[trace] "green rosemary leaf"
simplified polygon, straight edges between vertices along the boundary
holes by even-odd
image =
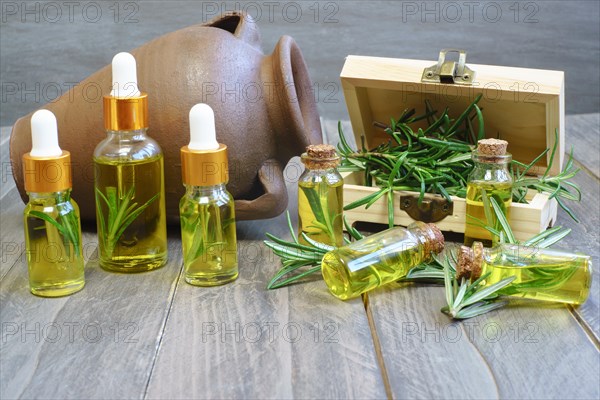
[[[297,283],[297,281],[305,277],[306,276],[313,274],[320,271],[321,270],[321,266],[319,265],[299,274],[282,281],[276,284],[272,284],[268,289],[276,289],[293,283]]]
[[[505,301],[500,301],[498,302],[491,302],[493,303],[484,302],[461,309],[454,317],[456,319],[467,319],[490,312],[497,309],[504,307],[508,303]]]
[[[485,137],[484,119],[480,108],[479,108],[477,104],[474,104],[474,109],[475,109],[478,121],[478,135],[477,137],[478,141],[484,139]]]
[[[361,233],[348,223],[346,216],[343,216],[343,222],[346,229],[351,236],[356,240],[360,240],[364,238],[364,237]]]
[[[500,290],[508,285],[513,282],[516,278],[516,276],[512,276],[503,279],[496,283],[483,289],[477,291],[463,301],[462,306],[467,306],[478,302],[485,299],[489,296]]]
[[[554,234],[554,233],[559,231],[563,228],[558,226],[550,229],[548,229],[538,234],[523,242],[522,241],[522,245],[527,246],[531,246],[535,245],[540,242],[547,237]]]
[[[448,257],[445,257],[444,262],[444,277],[445,287],[446,301],[449,307],[454,304],[454,297],[452,288],[453,284],[453,278],[451,275],[451,269]]]
[[[322,243],[316,241],[307,236],[303,231],[301,234],[304,240],[306,240],[309,244],[318,249],[326,251],[330,251],[335,249],[335,247]]]
[[[343,132],[341,121],[339,121],[338,124],[338,131],[340,142],[339,140],[339,145],[341,145],[341,149],[343,154],[352,153],[353,151],[347,142],[345,136]]]
[[[570,228],[559,232],[553,235],[548,237],[542,241],[538,243],[537,244],[538,247],[544,248],[549,247],[561,240],[569,234],[570,234],[571,230]]]
[[[453,308],[457,308],[460,304],[464,297],[467,291],[468,285],[465,279],[463,278],[460,285],[460,288],[454,300],[453,304]]]
[[[376,194],[373,198],[369,200],[365,207],[365,209],[367,209],[371,207],[377,200],[390,191],[394,190],[394,188],[384,188],[386,189],[382,189],[378,192]]]
[[[465,119],[466,118],[470,115],[474,107],[480,100],[483,94],[479,94],[469,106],[463,112],[454,122],[452,126],[448,130],[452,131],[456,130]]]
[[[387,194],[388,194],[387,198],[388,210],[388,227],[393,229],[394,225],[394,218],[395,214],[394,209],[394,194],[393,190],[389,190]]]
[[[496,218],[502,227],[504,233],[509,243],[515,243],[517,242],[509,223],[506,217],[504,212],[494,197],[490,197],[490,202],[495,212]]]
[[[286,212],[286,218],[289,231],[291,236],[296,244],[300,243],[299,242],[296,236],[295,230],[293,228],[291,219],[290,214],[288,209]]]
[[[385,191],[385,189],[382,189],[351,203],[347,204],[344,208],[344,210],[350,210],[358,207],[370,202],[372,198],[373,199],[378,199]]]
[[[297,242],[289,242],[282,239],[280,239],[273,235],[268,232],[264,234],[273,242],[282,246],[285,246],[291,248],[308,251],[313,251],[318,250],[313,247],[301,244]]]
[[[558,204],[572,219],[578,223],[580,222],[580,221],[569,207],[568,208],[560,198],[556,198]]]
[[[547,168],[542,178],[543,179],[547,177],[548,173],[549,173],[554,161],[554,156],[555,156],[559,141],[558,129],[556,127],[555,131],[555,135],[554,142],[551,153]]]

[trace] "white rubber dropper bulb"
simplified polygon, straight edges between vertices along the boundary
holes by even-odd
[[[50,111],[45,109],[37,111],[32,115],[31,120],[32,148],[30,152],[30,156],[43,158],[48,157],[56,157],[61,156],[62,151],[58,143],[57,121],[55,115]]]
[[[190,141],[188,147],[191,150],[215,150],[219,148],[219,144],[216,140],[215,122],[213,109],[207,104],[200,103],[193,106],[189,112],[190,128]]]
[[[112,62],[112,90],[110,95],[114,97],[139,97],[141,94],[138,88],[137,79],[136,60],[130,53],[122,52],[114,56]]]

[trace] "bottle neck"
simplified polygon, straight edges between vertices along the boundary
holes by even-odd
[[[491,155],[483,154],[477,151],[473,151],[471,156],[476,166],[492,168],[501,168],[508,167],[512,161],[512,155],[508,153],[500,155]]]
[[[444,249],[445,241],[442,233],[436,225],[429,223],[425,223],[417,221],[408,226],[408,231],[412,233],[416,237],[423,249],[423,261],[426,262],[432,259],[433,254],[439,254]]]
[[[31,203],[35,203],[42,202],[52,199],[56,201],[56,203],[60,203],[65,202],[70,200],[71,188],[56,192],[28,192],[29,200]]]
[[[147,128],[140,128],[142,129],[130,130],[106,130],[107,135],[109,139],[117,140],[121,141],[134,142],[142,141],[147,139]]]
[[[186,188],[186,195],[194,197],[202,197],[213,196],[222,194],[226,194],[226,187],[225,183],[209,186],[198,186],[183,184]]]

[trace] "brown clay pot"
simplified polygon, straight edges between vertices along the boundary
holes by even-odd
[[[192,26],[164,35],[132,51],[137,61],[139,88],[149,96],[149,135],[161,144],[165,157],[165,175],[168,221],[177,222],[179,217],[179,201],[184,192],[181,175],[180,148],[189,142],[189,110],[196,103],[207,103],[215,110],[217,141],[227,145],[229,150],[230,180],[228,188],[235,198],[237,218],[241,220],[269,218],[280,214],[287,207],[287,194],[282,169],[293,156],[301,154],[307,145],[323,142],[316,102],[310,90],[312,86],[300,49],[291,37],[282,36],[271,55],[265,56],[261,50],[259,31],[250,16],[239,13],[228,13],[206,24]],[[95,219],[92,154],[95,147],[104,137],[102,96],[109,93],[112,79],[110,65],[96,72],[57,100],[42,107],[52,111],[57,116],[60,146],[71,152],[73,165],[73,196],[80,206],[82,219],[89,220]],[[23,186],[22,155],[31,149],[30,114],[16,121],[11,134],[10,151],[15,181],[23,199],[27,197]]]

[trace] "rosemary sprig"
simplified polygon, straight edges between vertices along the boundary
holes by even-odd
[[[137,202],[132,202],[135,189],[134,185],[122,196],[117,196],[117,187],[106,187],[106,196],[100,189],[96,188],[96,192],[106,205],[108,210],[108,214],[106,222],[102,211],[102,207],[98,204],[98,223],[101,240],[103,240],[107,254],[111,255],[116,247],[119,240],[126,229],[148,206],[160,196],[159,192],[139,207]]]
[[[426,113],[416,117],[414,109],[405,111],[398,120],[392,119],[389,126],[379,122],[374,122],[375,126],[382,128],[389,137],[388,141],[372,149],[367,149],[362,139],[362,149],[358,151],[351,148],[345,137],[340,122],[338,126],[339,141],[338,150],[342,157],[341,171],[363,171],[367,186],[376,185],[380,190],[345,206],[345,211],[364,205],[368,208],[382,197],[386,196],[388,208],[393,209],[393,191],[413,191],[419,193],[419,204],[427,193],[439,194],[451,202],[451,196],[466,198],[466,188],[468,176],[474,166],[471,160],[471,154],[477,141],[485,137],[484,123],[482,111],[477,104],[482,96],[477,96],[458,118],[452,119],[445,108],[440,117],[427,101],[425,105]],[[530,163],[526,164],[513,160],[514,183],[513,190],[513,201],[525,204],[528,188],[549,194],[551,198],[555,198],[561,208],[577,221],[576,217],[564,202],[568,200],[580,201],[581,195],[578,185],[570,181],[579,171],[573,164],[572,150],[569,158],[562,172],[554,177],[549,175],[558,146],[558,132],[555,131],[556,138],[551,149],[546,149]],[[542,176],[533,176],[527,175],[536,163],[545,156],[550,151],[550,162]],[[413,130],[412,124],[426,118],[430,126],[424,130],[420,128]],[[393,226],[394,215],[389,213],[389,227]],[[472,124],[477,121],[477,132]]]
[[[263,241],[282,261],[282,267],[275,275],[267,285],[267,289],[275,289],[295,283],[305,277],[320,271],[322,258],[329,251],[335,249],[335,247],[318,242],[310,238],[303,232],[302,237],[308,244],[300,244],[296,237],[295,231],[293,228],[289,212],[288,210],[287,215],[287,221],[292,241],[286,241],[268,233],[265,234],[270,240]],[[344,223],[351,236],[356,239],[360,239],[363,237],[357,230],[350,226],[344,217]]]
[[[51,225],[61,234],[67,257],[70,256],[70,244],[72,244],[74,253],[79,255],[80,251],[79,222],[73,210],[64,210],[64,212],[59,211],[59,214],[56,219],[45,213],[33,210],[29,212],[29,215],[42,220]]]

